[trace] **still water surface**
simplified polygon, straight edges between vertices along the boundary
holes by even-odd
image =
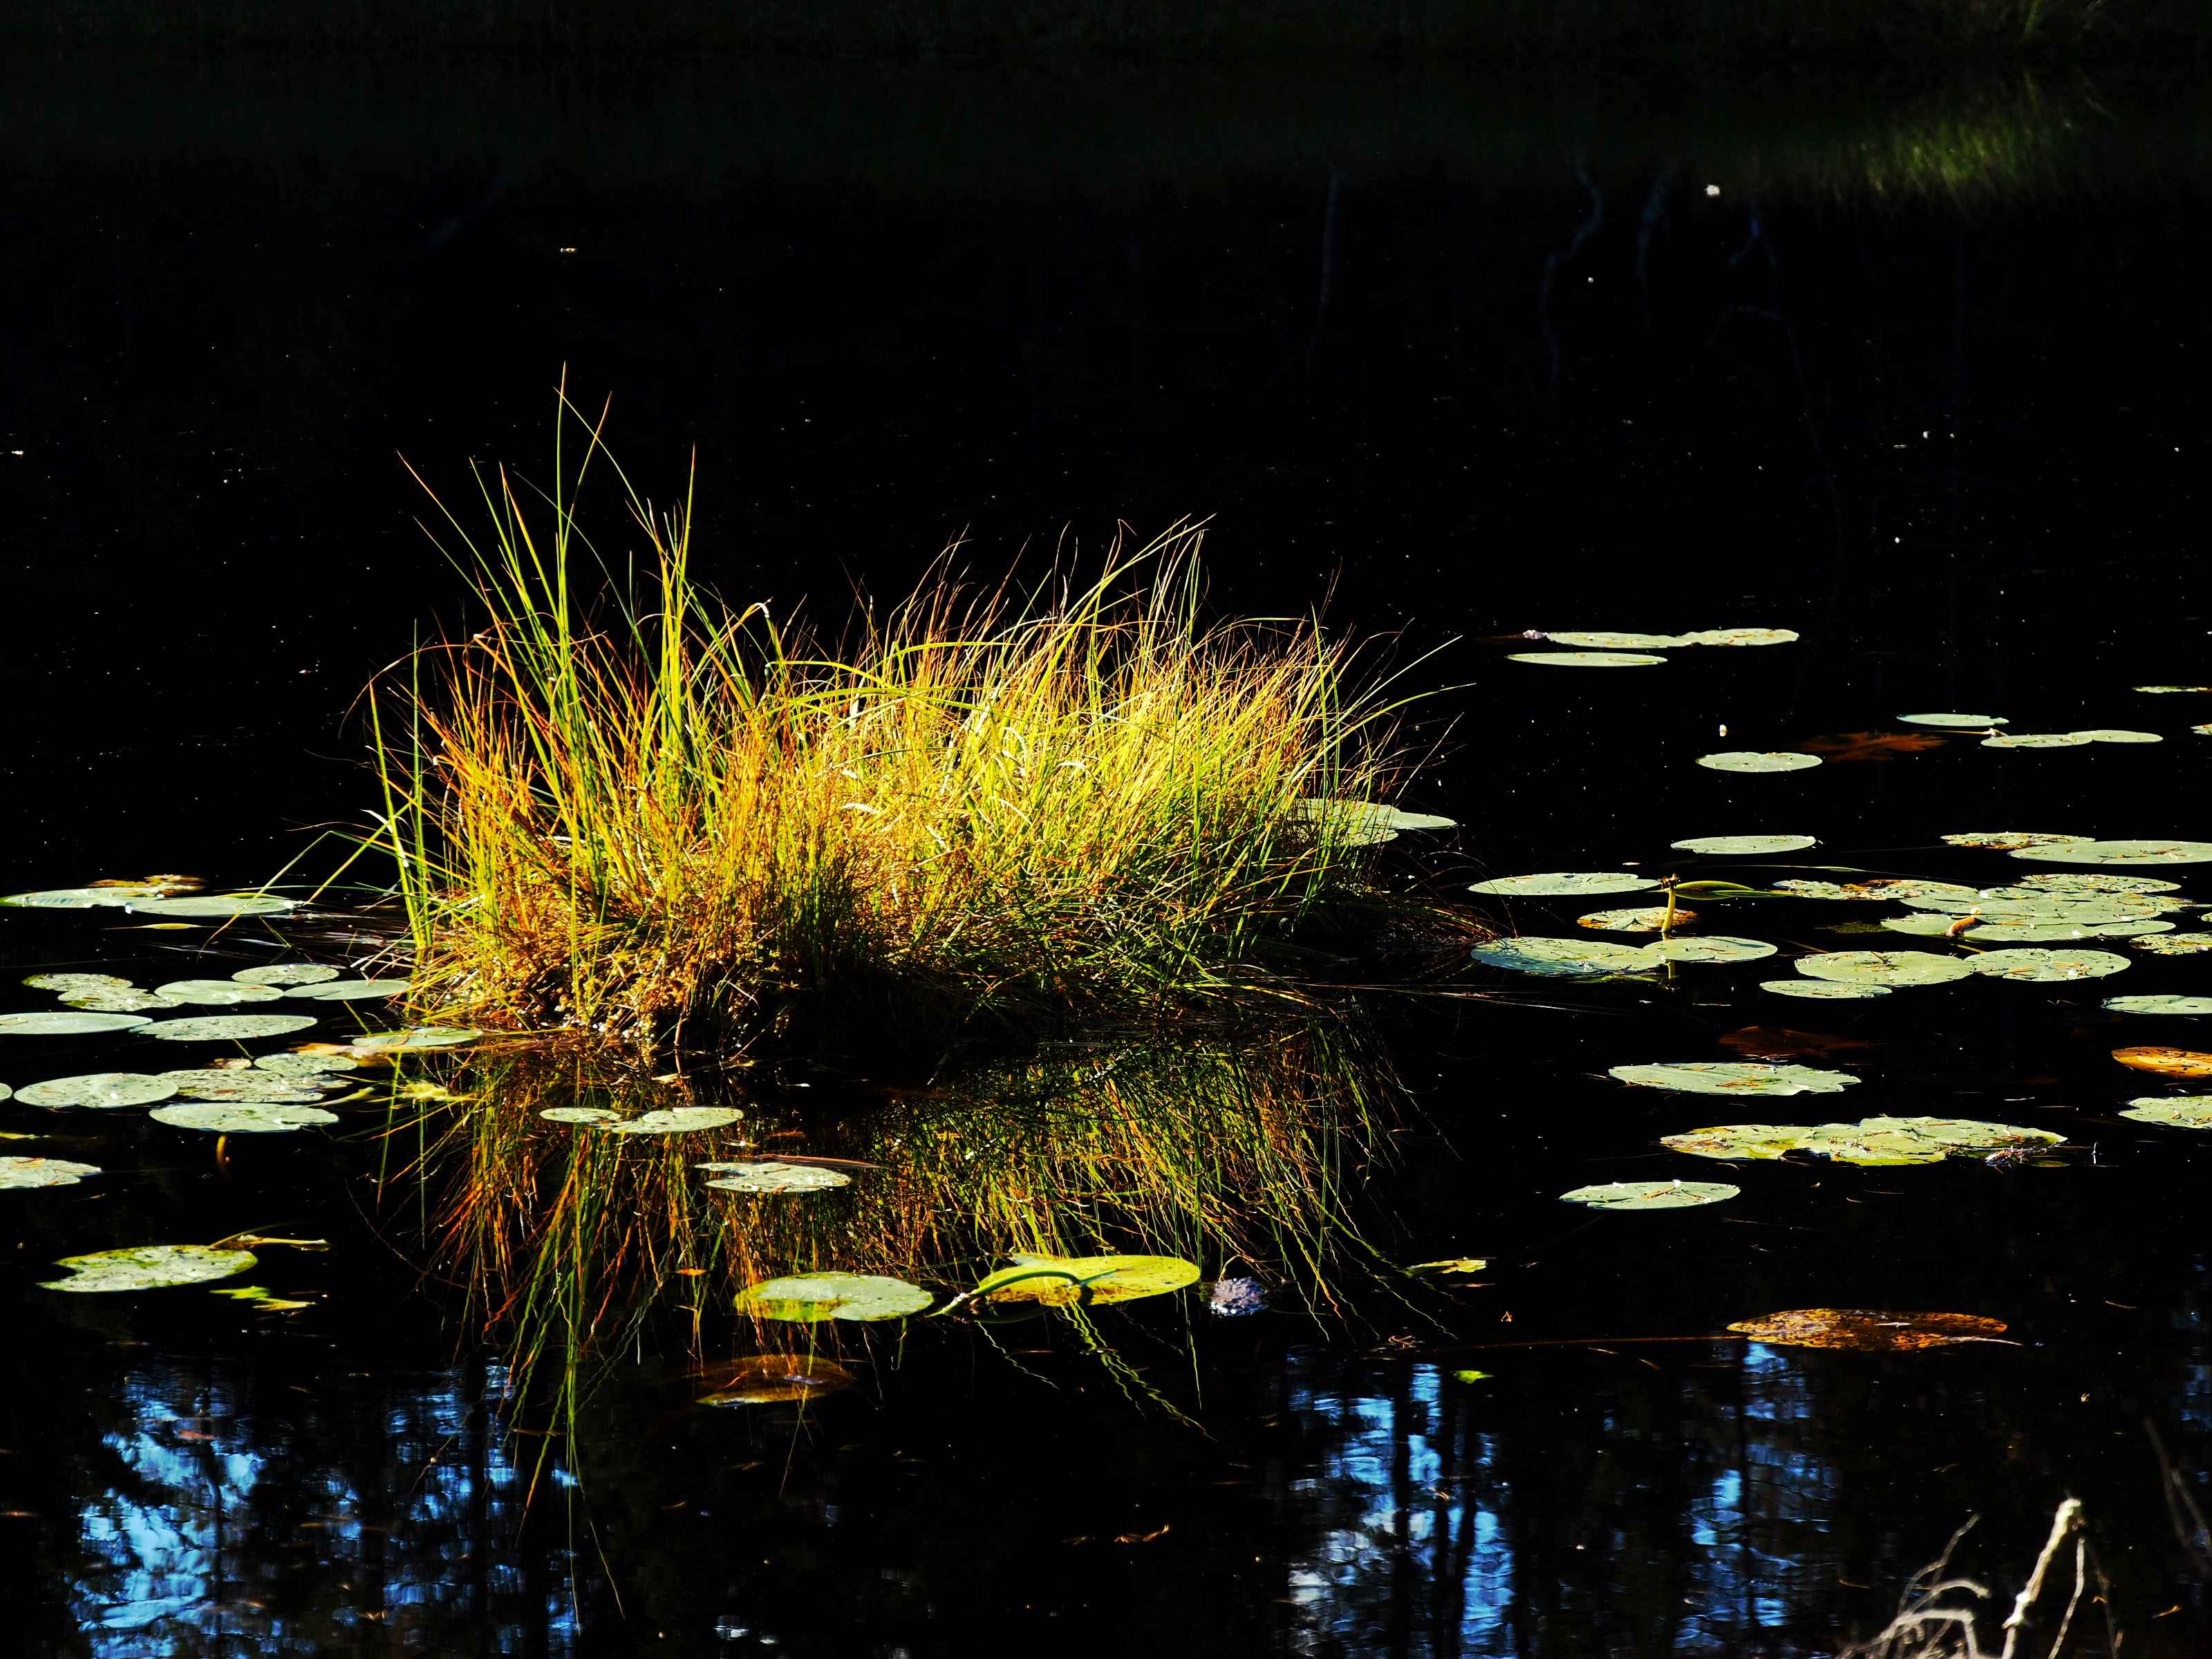
[[[1771,830],[1820,837],[1800,861],[1992,884],[2036,867],[1938,842],[1959,830],[2201,836],[2209,707],[2129,687],[2212,681],[2199,562],[2203,109],[2158,86],[1545,90],[1422,81],[1100,83],[915,71],[855,101],[803,72],[685,71],[652,88],[470,70],[64,61],[11,69],[5,439],[11,612],[9,889],[183,866],[254,880],[362,798],[350,690],[457,603],[416,535],[397,449],[447,483],[471,455],[538,465],[553,372],[616,394],[621,453],[671,478],[694,440],[724,588],[839,610],[848,578],[895,590],[963,527],[980,569],[1035,539],[1209,512],[1224,605],[1303,609],[1334,581],[1345,623],[1462,643],[1436,672],[1455,747],[1417,798],[1467,828],[1393,857],[1439,888],[1513,870],[1680,867],[1673,839]],[[0,1560],[25,1651],[106,1656],[379,1652],[925,1654],[1039,1641],[1076,1653],[1820,1654],[1871,1630],[1968,1513],[1967,1571],[2016,1584],[2061,1497],[2085,1499],[2128,1654],[2200,1652],[2212,1633],[2203,1563],[2176,1541],[2146,1421],[2201,1494],[2212,1462],[2202,1146],[2114,1115],[2164,1085],[2112,1064],[2125,1042],[2203,1043],[2197,1021],[2108,1014],[2105,994],[2206,990],[2202,961],[2131,958],[2117,984],[1941,986],[1863,1004],[1788,1002],[1756,989],[1775,960],[1606,987],[1484,982],[1494,1000],[1380,1004],[1348,1073],[1230,1055],[1252,1100],[1294,1097],[1342,1206],[1328,1260],[1344,1306],[1312,1317],[1280,1261],[1276,1307],[1249,1319],[1150,1304],[1099,1321],[1153,1401],[1055,1325],[986,1337],[932,1328],[858,1352],[863,1385],[796,1412],[697,1407],[678,1322],[651,1324],[592,1376],[572,1436],[507,1405],[508,1350],[479,1343],[431,1182],[408,1181],[380,1103],[328,1132],[212,1143],[129,1112],[52,1114],[0,1103],[0,1127],[107,1172],[77,1188],[6,1194],[9,1360],[0,1419]],[[1704,1212],[1592,1217],[1554,1195],[1595,1180],[1726,1173],[1655,1144],[1729,1110],[1612,1082],[1614,1064],[1775,1055],[1855,1071],[1849,1112],[1985,1116],[2066,1133],[2063,1168],[1737,1166],[1741,1199]],[[977,1112],[981,1192],[1016,1160],[1002,1073],[889,1094],[839,1063],[747,1080],[757,1128],[821,1155],[886,1158]],[[69,1299],[32,1288],[57,1255],[246,1230],[328,1239],[327,1252],[267,1251],[253,1280],[310,1306],[276,1316],[193,1291]],[[333,962],[360,952],[284,926],[225,936],[117,931],[109,913],[5,914],[0,963],[167,980],[261,961],[276,939]],[[2164,744],[2005,753],[1967,741],[1774,777],[1707,774],[1694,755],[1872,730],[1920,708],[1995,709],[2022,730],[2142,727]],[[2002,1318],[2019,1343],[1887,1356],[1793,1351],[1713,1336],[1733,1320],[1819,1305],[1949,1310]],[[1532,628],[1682,628],[1790,626],[1802,641],[1602,675],[1508,663],[1494,637]],[[161,1065],[127,1037],[0,1039],[0,1082]],[[1767,901],[1707,927],[1797,950],[1892,943],[1831,932],[1876,908]],[[1486,1255],[1482,1287],[1405,1297],[1358,1269],[1358,1238],[1390,1261]],[[1069,1122],[1107,1109],[1076,1063],[1038,1092]],[[966,1224],[949,1176],[924,1194],[951,1231]],[[1535,933],[1595,906],[1510,908]]]

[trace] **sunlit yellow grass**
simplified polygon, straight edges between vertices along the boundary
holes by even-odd
[[[690,509],[659,514],[630,492],[649,593],[611,580],[574,522],[575,489],[604,452],[589,428],[575,477],[539,498],[498,472],[481,478],[489,533],[474,536],[448,513],[449,550],[476,582],[489,621],[473,637],[417,653],[406,686],[378,688],[374,721],[386,803],[378,839],[399,860],[422,997],[444,1008],[527,1027],[580,1026],[649,1040],[749,1041],[821,997],[966,1020],[1138,1008],[1237,993],[1297,994],[1272,951],[1314,908],[1359,890],[1367,855],[1341,823],[1309,816],[1308,799],[1382,799],[1401,771],[1389,682],[1361,678],[1357,651],[1308,620],[1204,623],[1196,530],[1183,526],[1083,580],[969,589],[945,565],[887,615],[864,611],[836,650],[758,607],[730,609],[693,584]]]

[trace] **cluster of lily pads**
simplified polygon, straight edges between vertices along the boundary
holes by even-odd
[[[1524,638],[1546,640],[1567,650],[1510,653],[1509,660],[1547,665],[1583,667],[1633,667],[1661,665],[1668,659],[1650,653],[1689,647],[1762,647],[1793,642],[1801,636],[1786,628],[1738,627],[1701,630],[1681,634],[1606,631],[1529,631]]]

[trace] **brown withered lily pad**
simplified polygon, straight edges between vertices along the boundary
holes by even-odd
[[[1901,1312],[1860,1310],[1807,1309],[1784,1311],[1729,1325],[1729,1332],[1769,1345],[1866,1352],[1903,1352],[1972,1342],[2004,1341],[2005,1322],[1984,1316],[1949,1312]]]

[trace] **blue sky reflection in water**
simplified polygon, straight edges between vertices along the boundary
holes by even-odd
[[[540,465],[553,373],[614,393],[625,464],[658,479],[697,441],[715,580],[836,611],[847,574],[895,591],[963,526],[981,569],[1026,538],[1212,511],[1224,605],[1302,609],[1337,577],[1346,623],[1489,638],[1536,629],[1796,628],[1794,646],[1692,653],[1632,677],[1504,663],[1505,642],[1460,647],[1459,754],[1415,802],[1468,826],[1427,866],[1455,878],[1663,864],[1683,836],[1787,830],[1820,838],[1798,861],[1988,883],[2035,867],[1936,839],[2002,823],[2118,836],[2191,833],[2206,762],[2193,703],[2127,688],[2209,679],[2200,561],[2202,107],[2156,86],[1813,88],[1798,97],[1516,91],[1428,80],[1196,79],[1138,120],[1125,86],[888,71],[844,142],[809,70],[566,84],[560,121],[527,76],[241,63],[88,70],[8,65],[22,210],[0,274],[37,327],[11,342],[0,476],[27,560],[8,576],[10,613],[47,617],[0,659],[25,726],[5,765],[9,890],[178,865],[251,880],[361,797],[350,693],[447,601],[393,451],[451,480],[471,455]],[[2134,1654],[2201,1652],[2212,1637],[2203,1575],[2172,1539],[2142,1423],[2154,1419],[2198,1492],[2212,1467],[2212,1377],[2198,1197],[2212,1144],[2112,1115],[2152,1086],[2104,1057],[2142,1034],[2081,991],[1972,982],[1842,1005],[1761,997],[1766,964],[1690,969],[1663,994],[1546,987],[1526,1005],[1389,1012],[1386,1047],[1412,1092],[1391,1162],[1366,1168],[1360,1222],[1394,1258],[1492,1257],[1448,1330],[1386,1305],[1334,1339],[1290,1313],[1198,1325],[1200,1436],[1064,1352],[915,1351],[796,1416],[694,1408],[665,1353],[617,1371],[585,1408],[579,1458],[537,1439],[495,1433],[498,1355],[471,1350],[449,1303],[363,1222],[364,1142],[313,1133],[212,1158],[125,1113],[57,1119],[106,1174],[66,1192],[4,1194],[14,1353],[0,1407],[0,1582],[31,1652],[104,1658],[313,1651],[934,1653],[1028,1644],[1084,1653],[1819,1654],[1873,1625],[1968,1512],[1976,1575],[2014,1583],[2060,1495],[2086,1499]],[[1594,1216],[1556,1204],[1567,1188],[1686,1170],[1655,1142],[1727,1112],[1609,1083],[1612,1065],[1729,1057],[1857,1067],[1853,1112],[1935,1111],[2059,1127],[2094,1150],[2052,1170],[1754,1168],[1730,1204],[1663,1215]],[[256,1270],[312,1307],[280,1317],[191,1291],[62,1310],[27,1286],[58,1255],[302,1217],[333,1249]],[[1960,739],[1769,777],[1701,772],[1697,754],[1893,729],[1891,709],[2001,708],[2021,732],[2155,727],[2165,744],[2005,753]],[[1948,1308],[2005,1317],[2022,1346],[1879,1356],[1662,1341],[1784,1307]],[[0,948],[23,973],[88,954],[148,985],[211,970],[149,934],[8,915]],[[1699,902],[1704,928],[1796,946],[1889,948],[1894,939],[1830,934],[1876,906]],[[0,1081],[188,1063],[45,1039],[0,1051]],[[1179,1327],[1156,1310],[1113,1315],[1139,1364],[1180,1375]],[[2196,960],[2129,951],[2128,992],[2189,991]]]

